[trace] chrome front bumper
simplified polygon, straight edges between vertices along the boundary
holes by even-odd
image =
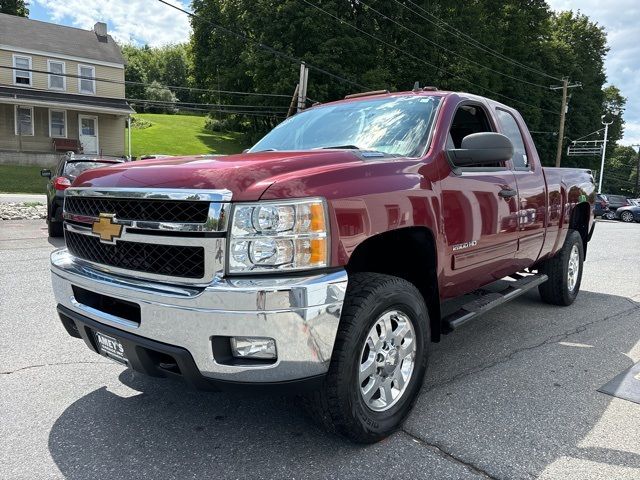
[[[217,279],[205,287],[176,286],[124,277],[100,271],[70,255],[65,248],[51,254],[52,281],[55,297],[58,304],[104,325],[148,339],[186,349],[193,358],[197,368],[204,377],[225,381],[255,383],[282,382],[306,378],[326,373],[331,358],[347,284],[347,275],[345,271],[302,277],[255,279]],[[249,365],[234,365],[218,363],[213,355],[212,340],[213,336],[245,336],[268,337],[276,339],[277,359],[273,364]],[[139,324],[114,316],[78,302],[73,295],[72,284],[93,292],[139,304],[141,311],[141,319]]]

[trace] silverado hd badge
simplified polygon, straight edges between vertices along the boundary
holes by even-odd
[[[453,251],[456,251],[476,246],[478,242],[476,240],[472,240],[472,241],[454,245],[452,247]]]
[[[122,225],[114,223],[115,214],[99,213],[99,219],[93,222],[92,233],[99,236],[101,242],[109,243],[113,243],[116,238],[120,238],[122,231]]]

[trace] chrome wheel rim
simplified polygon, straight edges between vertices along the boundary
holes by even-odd
[[[398,310],[391,310],[382,314],[376,321],[368,333],[361,352],[358,376],[359,387],[362,398],[366,404],[371,410],[379,412],[386,411],[398,402],[405,392],[414,372],[417,344],[414,326],[409,316]]]
[[[580,264],[579,253],[577,245],[573,245],[570,255],[568,265],[568,288],[570,292],[573,292],[576,286],[579,274]]]
[[[632,220],[632,216],[631,212],[623,212],[622,215],[622,220],[626,222],[631,222]]]

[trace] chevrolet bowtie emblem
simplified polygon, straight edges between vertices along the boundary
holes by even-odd
[[[122,232],[122,226],[113,222],[115,216],[114,214],[100,213],[98,220],[94,221],[92,228],[92,233],[98,235],[99,235],[101,241],[106,242],[113,242],[115,239],[120,237]]]

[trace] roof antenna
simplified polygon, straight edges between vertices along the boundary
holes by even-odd
[[[419,91],[420,89],[419,81],[415,81],[412,91]]]

